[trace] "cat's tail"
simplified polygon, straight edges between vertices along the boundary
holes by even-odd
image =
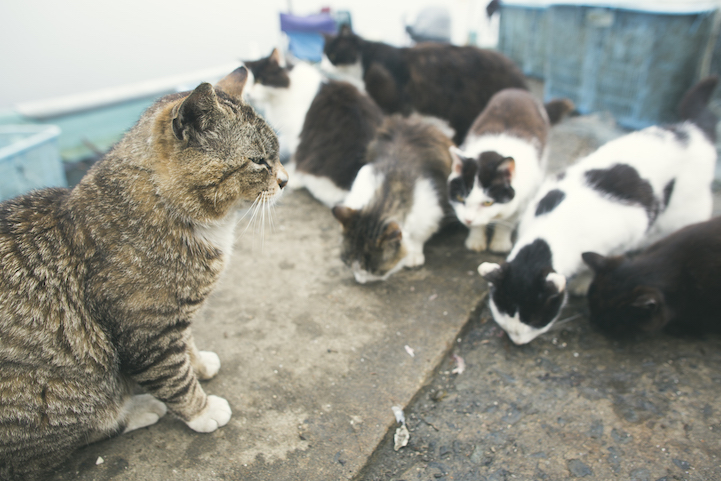
[[[687,91],[681,100],[678,106],[679,115],[681,119],[690,121],[700,128],[709,139],[715,143],[716,137],[716,124],[718,120],[716,116],[708,107],[709,102],[719,80],[718,76],[714,75],[705,78],[701,80]]]
[[[563,119],[565,115],[575,110],[575,104],[570,99],[564,98],[559,99],[555,99],[548,102],[544,105],[546,111],[551,125],[555,125]]]

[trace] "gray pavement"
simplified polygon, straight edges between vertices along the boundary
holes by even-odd
[[[203,384],[206,392],[227,398],[234,412],[229,424],[211,434],[197,434],[169,415],[156,425],[80,449],[51,480],[457,480],[564,479],[721,480],[721,340],[717,337],[699,340],[662,336],[625,343],[612,343],[589,328],[582,299],[573,300],[563,316],[572,319],[526,346],[514,346],[491,319],[485,305],[486,283],[475,273],[478,263],[502,257],[468,252],[463,246],[464,229],[451,226],[426,244],[426,266],[402,272],[379,284],[359,285],[339,259],[340,231],[330,212],[303,191],[288,193],[275,209],[273,233],[240,223],[233,260],[193,329],[199,349],[216,351],[223,363],[217,378]],[[622,132],[605,115],[570,118],[553,129],[551,167],[553,172]],[[392,439],[397,425],[391,407],[403,407],[410,435],[409,444],[395,452]],[[457,364],[454,355],[465,360],[465,372],[452,373]]]

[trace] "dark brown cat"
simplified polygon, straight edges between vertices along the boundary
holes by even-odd
[[[635,256],[622,256],[606,257],[590,252],[583,253],[583,261],[594,271],[595,276],[588,293],[591,322],[605,333],[615,337],[622,337],[664,329],[669,332],[700,334],[708,332],[721,332],[721,275],[721,216],[707,221],[686,227],[659,241]]]
[[[321,86],[308,111],[300,136],[300,142],[293,158],[295,169],[292,185],[305,187],[316,198],[328,206],[333,207],[345,198],[359,170],[365,163],[366,150],[376,131],[383,121],[383,114],[373,100],[348,82],[328,81]]]
[[[209,294],[227,262],[234,238],[235,211],[241,201],[272,201],[287,182],[287,176],[278,160],[278,140],[264,121],[239,99],[248,74],[243,66],[214,86],[204,83],[191,92],[166,96],[148,109],[135,127],[72,189],[46,189],[0,203],[0,479],[38,479],[81,445],[155,423],[168,409],[197,432],[211,432],[230,421],[231,409],[224,398],[206,395],[197,380],[213,378],[220,366],[217,354],[197,351],[190,330],[190,321]],[[149,394],[131,396],[137,385]]]
[[[495,93],[505,88],[527,88],[523,74],[511,60],[496,51],[434,43],[421,44],[411,48],[397,48],[383,43],[367,41],[356,35],[345,25],[336,36],[326,36],[324,52],[329,61],[335,66],[346,67],[357,64],[368,93],[386,113],[398,113],[408,115],[415,111],[447,120],[456,133],[454,138],[455,144],[460,145],[474,120]]]

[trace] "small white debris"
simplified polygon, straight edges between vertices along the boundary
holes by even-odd
[[[392,410],[395,416],[397,423],[401,424],[405,424],[405,420],[404,413],[402,407],[398,406],[392,406]]]
[[[103,458],[99,456],[97,460],[96,461],[96,465],[99,465],[104,463],[104,459]]]
[[[573,355],[573,356],[577,358],[578,356],[579,358],[579,354],[578,352],[574,352]]]
[[[462,374],[465,370],[465,361],[459,356],[453,353],[452,357],[456,363],[456,367],[452,369],[451,373],[456,374]]]
[[[412,357],[414,357],[415,356],[414,351],[414,349],[407,345],[404,346],[404,347],[407,353]]]
[[[394,436],[394,450],[397,451],[401,448],[407,446],[410,436],[409,432],[405,424],[396,429]]]
[[[439,296],[435,293],[430,296],[429,296],[428,300],[431,301],[435,300],[435,299]]]

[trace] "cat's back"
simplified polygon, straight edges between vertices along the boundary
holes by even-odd
[[[493,95],[484,110],[476,119],[470,129],[464,145],[469,144],[479,137],[490,135],[497,135],[504,134],[517,137],[531,144],[546,145],[550,123],[544,107],[531,93],[526,90],[515,88],[507,88]]]

